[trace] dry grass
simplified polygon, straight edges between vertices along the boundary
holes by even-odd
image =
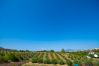
[[[29,63],[24,64],[21,66],[66,66],[68,65],[64,65],[54,64],[42,64],[29,62]]]

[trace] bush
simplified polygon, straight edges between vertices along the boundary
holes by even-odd
[[[47,57],[46,62],[47,64],[51,64],[51,62]]]
[[[85,63],[85,65],[89,66],[93,66],[92,59],[86,59],[84,63]]]
[[[95,61],[93,64],[93,66],[99,66],[99,61]]]
[[[10,62],[10,59],[8,55],[6,55],[2,57],[4,62]]]
[[[39,58],[38,61],[38,63],[43,63],[43,58]]]
[[[75,59],[73,63],[75,64],[79,64],[80,66],[81,62],[80,61],[82,60],[79,60]]]
[[[73,64],[70,60],[66,60],[68,61],[66,62],[68,66],[72,66]]]
[[[94,58],[94,55],[93,54],[89,54],[90,57]]]
[[[8,59],[4,58],[5,57],[0,55],[0,63],[7,62],[8,62]]]
[[[97,61],[96,64],[96,66],[99,66],[99,61]]]
[[[37,57],[33,57],[32,60],[33,63],[37,63],[38,59]]]
[[[9,60],[10,60],[14,62],[18,62],[20,60],[13,54],[9,54],[11,55],[8,55]]]
[[[53,64],[57,64],[57,60],[56,59],[52,59],[51,63]]]
[[[57,62],[61,65],[62,65],[66,64],[61,60],[60,60]]]

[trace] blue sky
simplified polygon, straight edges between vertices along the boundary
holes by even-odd
[[[20,49],[38,50],[43,49],[49,49],[60,50],[61,48],[70,49],[82,49],[95,48],[99,48],[99,3],[98,5],[99,1],[97,0],[0,0],[0,46],[7,48]]]

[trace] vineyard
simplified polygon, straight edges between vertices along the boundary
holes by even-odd
[[[39,53],[35,53],[31,60],[33,63],[37,63],[50,64],[58,64],[62,65],[67,64],[69,66],[71,66],[75,64],[79,64],[81,66],[85,64],[89,65],[90,64],[97,64],[95,65],[99,66],[99,60],[95,60],[86,58],[87,53],[81,52],[83,53],[79,52],[81,53],[67,53],[53,52],[55,53],[51,52],[37,52]]]
[[[5,49],[1,50],[0,51],[0,64],[4,63],[17,62],[21,62],[28,63],[29,62],[43,64],[58,64],[62,65],[73,66],[74,64],[78,64],[80,66],[87,66],[85,65],[90,66],[88,65],[93,66],[99,66],[99,58],[89,58],[85,57],[89,54],[88,53],[84,51],[76,52],[58,52],[44,51],[42,52],[38,51],[40,52],[25,51],[17,51],[13,50],[15,51],[9,50],[11,51],[7,50],[3,50]]]

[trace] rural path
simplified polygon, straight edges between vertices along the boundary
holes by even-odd
[[[0,62],[0,66],[21,66],[26,62],[11,62],[9,63],[3,63],[1,64]]]
[[[53,64],[42,64],[29,62],[29,63],[24,64],[21,66],[67,66],[69,65],[65,65]]]

